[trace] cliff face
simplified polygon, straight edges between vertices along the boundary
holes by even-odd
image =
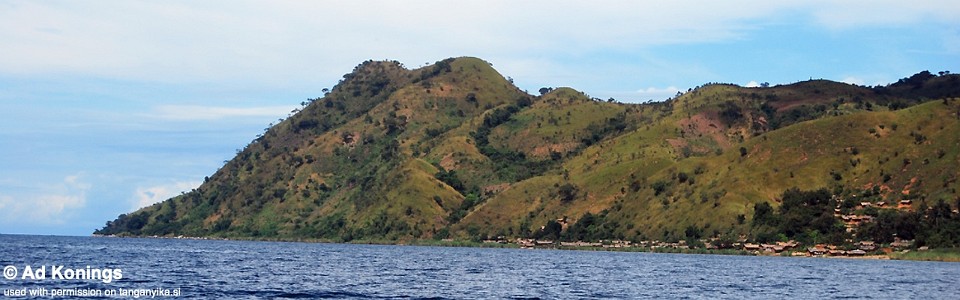
[[[324,96],[304,103],[302,110],[265,131],[195,190],[114,219],[96,234],[194,236],[340,240],[507,236],[542,235],[541,227],[558,222],[563,233],[586,216],[591,223],[574,227],[595,236],[632,239],[681,237],[691,227],[710,235],[748,232],[756,203],[778,204],[778,197],[789,188],[811,189],[824,188],[852,201],[895,202],[905,198],[920,202],[956,199],[960,121],[959,81],[956,75],[911,77],[884,88],[867,88],[827,81],[811,81],[763,89],[716,84],[706,85],[661,103],[628,104],[600,101],[569,88],[542,89],[539,97],[520,91],[483,60],[459,57],[410,71],[397,62],[364,62]]]

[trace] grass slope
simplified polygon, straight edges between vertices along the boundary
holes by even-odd
[[[410,71],[397,62],[364,62],[323,97],[304,102],[301,111],[270,127],[195,190],[112,220],[98,234],[329,240],[408,240],[449,237],[474,240],[490,236],[532,236],[549,222],[559,220],[566,229],[588,213],[598,216],[606,236],[628,239],[683,239],[685,229],[693,227],[709,235],[746,234],[754,205],[765,201],[777,206],[778,197],[786,188],[827,188],[850,200],[895,202],[907,198],[922,203],[957,199],[960,146],[958,114],[956,75],[911,78],[884,88],[873,89],[820,80],[766,88],[747,88],[722,84],[705,85],[659,103],[627,104],[599,101],[571,88],[548,89],[538,98],[522,92],[480,58],[455,58]]]

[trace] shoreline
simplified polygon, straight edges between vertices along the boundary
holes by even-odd
[[[809,258],[879,260],[928,261],[933,262],[960,262],[960,249],[955,248],[923,250],[925,251],[910,250],[881,254],[858,256],[802,255],[793,255],[800,252],[785,252],[769,254],[740,249],[690,249],[668,248],[632,247],[583,247],[554,245],[542,247],[523,247],[515,243],[500,243],[480,242],[465,240],[443,240],[421,239],[402,241],[376,240],[356,240],[348,242],[320,239],[263,238],[242,238],[163,236],[114,236],[92,235],[92,237],[115,238],[139,238],[240,241],[281,242],[314,243],[366,245],[426,246],[443,247],[490,248],[542,250],[581,251],[614,252],[628,252],[678,254],[723,255]]]

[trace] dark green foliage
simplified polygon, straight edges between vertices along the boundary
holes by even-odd
[[[904,86],[913,89],[918,89],[923,86],[925,82],[935,77],[930,71],[926,70],[917,73],[907,78],[900,79],[898,82],[891,85],[893,87],[900,87]]]
[[[838,221],[833,215],[834,200],[832,202],[830,192],[825,189],[821,189],[813,191],[800,191],[799,189],[793,188],[784,192],[782,196],[782,203],[779,209],[779,212],[782,218],[781,223],[781,231],[792,237],[797,235],[808,229],[816,230],[822,233],[829,233],[835,230],[834,226]]]
[[[639,180],[635,180],[630,183],[630,187],[633,192],[637,192],[643,187],[640,181]]]
[[[558,161],[562,159],[563,158],[563,154],[559,152],[555,151],[550,151],[550,154],[551,160]]]
[[[125,233],[129,233],[135,235],[139,235],[142,228],[147,224],[149,216],[148,212],[141,211],[141,212],[129,214],[120,214],[117,219],[113,221],[108,221],[106,225],[103,229],[97,230],[93,233],[100,235],[111,235]]]
[[[516,105],[522,109],[528,107],[533,104],[533,100],[531,97],[525,96],[520,96],[514,101],[516,101]]]
[[[457,175],[455,170],[447,171],[441,167],[439,171],[434,175],[437,179],[445,183],[461,193],[465,193],[465,189],[464,185]]]
[[[841,181],[843,178],[841,174],[840,173],[831,171],[830,174],[831,177],[836,181]]]
[[[536,232],[533,238],[540,239],[551,240],[555,241],[559,240],[562,230],[562,225],[558,223],[558,222],[554,220],[549,220],[546,224],[542,229]]]
[[[834,217],[833,210],[835,203],[830,192],[825,189],[810,191],[802,191],[793,187],[782,194],[782,203],[775,214],[771,206],[765,202],[756,205],[754,209],[754,218],[753,223],[755,240],[766,242],[775,240],[777,235],[782,235],[788,238],[799,240],[806,243],[816,243],[829,242],[838,244],[843,242],[846,237],[844,227],[838,218]]]
[[[776,129],[801,122],[816,119],[822,117],[827,113],[827,105],[819,104],[814,106],[804,105],[784,111],[776,113],[774,117],[769,122],[771,129]]]
[[[438,128],[427,128],[425,131],[426,137],[431,138],[437,137],[438,136],[444,132],[444,129]]]
[[[761,106],[760,108],[763,113],[767,116],[767,119],[773,119],[777,111],[775,107],[771,106],[768,102],[764,102]]]
[[[597,142],[610,135],[623,132],[626,129],[631,127],[626,120],[626,115],[621,113],[615,117],[607,119],[607,121],[601,124],[592,123],[588,125],[586,129],[587,131],[586,137],[581,139],[581,143],[585,146],[589,147]]]
[[[873,88],[873,91],[880,95],[897,97],[886,105],[892,110],[896,110],[908,107],[928,99],[939,99],[950,98],[960,96],[960,75],[947,72],[943,72],[936,74],[927,71],[923,71],[906,78],[901,79],[897,82],[886,86],[880,86]]]
[[[576,186],[569,183],[565,183],[559,187],[558,192],[561,201],[568,202],[572,201],[578,196],[579,190]]]
[[[888,243],[893,241],[895,237],[908,240],[915,239],[917,246],[929,246],[935,248],[947,248],[960,246],[960,216],[952,212],[950,205],[940,199],[931,209],[922,209],[916,212],[908,211],[881,210],[877,213],[874,222],[867,223],[860,229],[863,234],[862,239],[868,239],[883,243]]]
[[[903,101],[899,100],[895,100],[888,103],[888,109],[893,110],[897,110],[905,108],[909,106],[908,104]]]
[[[608,211],[604,210],[599,214],[586,213],[575,223],[570,225],[564,233],[562,239],[566,241],[597,241],[603,239],[612,239],[617,238],[616,231],[619,225],[611,222],[607,218]]]
[[[295,128],[295,132],[299,132],[299,131],[312,129],[316,127],[320,124],[318,120],[312,119],[305,119],[297,122]]]
[[[438,240],[449,238],[450,234],[449,228],[445,227],[439,230],[434,234],[434,238]]]
[[[396,134],[405,129],[407,121],[405,116],[397,116],[392,110],[385,119],[381,122],[384,127],[387,135]]]
[[[232,222],[232,219],[228,218],[221,218],[221,219],[217,221],[214,225],[213,230],[223,232],[221,231],[226,231],[229,229]]]
[[[422,73],[420,80],[426,80],[432,77],[437,76],[443,73],[452,71],[452,68],[450,64],[455,59],[449,58],[439,61],[434,64],[432,68],[427,72]]]
[[[387,161],[391,160],[395,158],[400,154],[400,150],[399,143],[396,139],[392,139],[385,143],[382,149],[381,156],[382,160]]]
[[[939,200],[935,205],[928,210],[922,226],[924,230],[917,235],[918,243],[928,245],[935,248],[957,247],[960,246],[960,216],[952,212],[950,207],[944,200]]]
[[[776,226],[779,222],[779,217],[775,215],[772,207],[769,203],[765,202],[760,202],[754,206],[754,215],[752,221],[752,226],[756,227],[761,226]]]
[[[464,199],[460,207],[455,210],[451,212],[447,219],[449,223],[453,224],[457,222],[466,215],[468,211],[481,201],[481,200],[476,194],[470,193]]]
[[[471,135],[474,139],[477,147],[481,153],[488,157],[496,164],[495,167],[498,177],[503,180],[512,181],[517,181],[529,178],[543,173],[558,162],[557,160],[536,161],[528,160],[525,154],[521,152],[504,149],[500,149],[490,145],[488,137],[492,129],[509,121],[513,115],[531,104],[529,97],[522,97],[517,100],[517,104],[495,109],[487,114],[484,118],[483,123]]]
[[[591,240],[594,238],[594,233],[597,221],[594,215],[588,212],[575,223],[569,227],[565,234],[565,239],[568,240],[580,241]]]
[[[351,234],[347,233],[351,231],[346,228],[346,220],[342,214],[332,214],[320,219],[315,226],[311,229],[310,236],[317,238],[336,238],[340,237],[346,241],[349,241]]]
[[[683,172],[679,172],[677,175],[677,177],[678,183],[682,183],[680,184],[687,182],[688,179],[690,179],[689,175],[687,173]]]
[[[860,230],[863,239],[867,239],[882,243],[887,243],[892,242],[894,237],[899,237],[903,239],[914,239],[916,233],[920,228],[921,219],[919,214],[911,212],[905,213],[901,213],[891,210],[882,210],[877,212],[875,220],[862,226]]]
[[[740,107],[732,101],[727,101],[721,104],[720,118],[727,126],[731,126],[737,123],[743,118],[743,114]]]
[[[704,235],[703,230],[704,229],[694,225],[690,225],[685,228],[684,233],[684,239],[689,247],[694,248],[701,248],[705,245],[699,240]]]
[[[694,225],[690,225],[688,226],[687,226],[684,232],[685,233],[685,237],[692,239],[698,239],[702,237],[703,235],[703,229]]]
[[[911,132],[910,135],[914,137],[915,141],[915,144],[919,145],[924,143],[925,142],[927,138],[922,134],[918,132]]]
[[[494,110],[485,116],[483,122],[483,128],[491,129],[500,125],[510,120],[511,116],[520,110],[520,107],[515,105],[511,105],[504,108],[498,108]]]
[[[471,103],[475,106],[479,105],[479,103],[475,93],[468,93],[465,97],[465,101],[469,102],[467,103]]]
[[[651,186],[651,187],[654,191],[654,196],[658,196],[665,191],[670,185],[670,183],[665,181],[655,181]]]
[[[399,236],[409,233],[411,228],[407,223],[399,219],[389,217],[385,211],[382,210],[376,214],[374,218],[365,225],[361,231],[362,235],[367,236],[381,237],[390,239],[394,239]]]

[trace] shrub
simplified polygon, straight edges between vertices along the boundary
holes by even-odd
[[[558,192],[561,200],[565,202],[569,202],[573,200],[578,196],[579,190],[577,187],[569,183],[565,183],[565,184],[560,186]]]
[[[651,187],[654,191],[655,196],[659,196],[662,193],[669,187],[669,183],[665,181],[657,181],[653,183]]]

